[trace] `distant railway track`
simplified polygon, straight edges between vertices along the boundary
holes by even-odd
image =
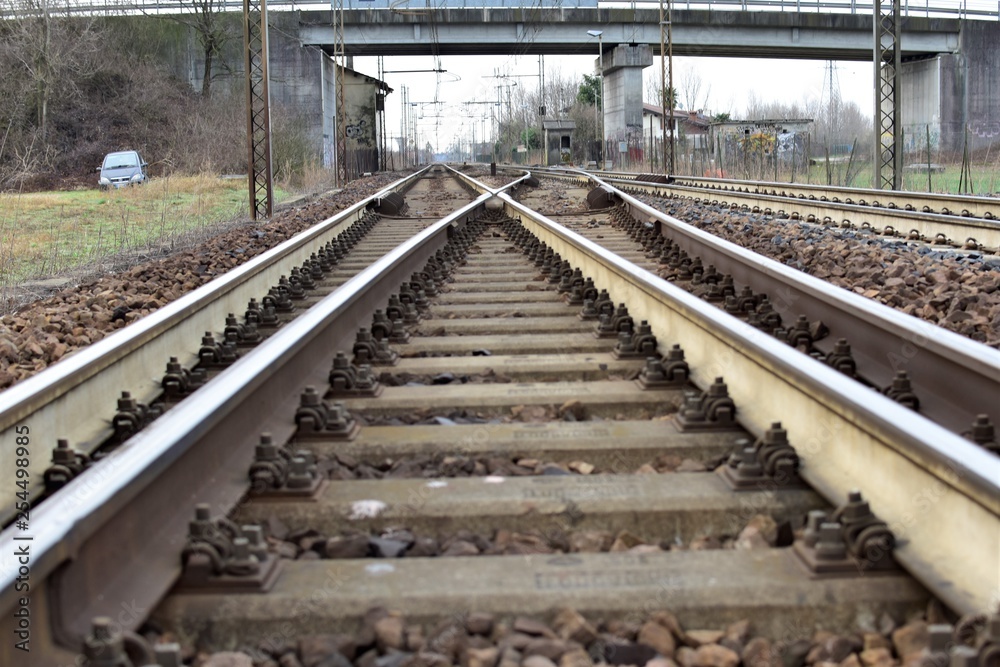
[[[68,664],[88,634],[108,632],[103,615],[130,631],[152,616],[178,636],[211,649],[232,649],[278,633],[287,644],[299,633],[354,632],[368,606],[387,605],[422,623],[478,610],[508,617],[570,606],[591,617],[670,607],[692,628],[752,616],[765,636],[801,622],[847,631],[860,615],[907,614],[927,603],[927,589],[958,613],[991,612],[996,604],[1000,458],[957,434],[979,403],[949,407],[930,381],[918,385],[920,414],[619,256],[637,253],[625,233],[653,229],[685,247],[706,237],[617,191],[618,207],[578,211],[607,221],[619,237],[589,240],[495,189],[436,167],[397,187],[344,213],[369,218],[370,233],[345,256],[316,272],[301,301],[312,304],[207,379],[205,385],[74,478],[31,514],[33,665]],[[861,323],[828,314],[839,297],[807,281],[790,287],[791,272],[762,263],[773,284],[734,268],[736,287],[752,283],[754,293],[794,290],[796,309],[818,308],[836,336],[840,326],[869,327],[861,338],[892,337],[876,345],[913,344],[956,382],[997,397],[997,352],[951,335],[928,335],[877,307],[847,298]],[[811,536],[795,548],[672,553],[654,545],[689,543],[700,535],[730,535],[757,512],[792,522],[811,510]],[[345,530],[382,535],[379,549],[425,549],[424,557],[387,561],[360,557],[331,561],[329,551],[351,547]],[[653,546],[645,551],[597,553],[551,546],[614,528],[619,539]],[[296,535],[320,534],[294,561],[262,546],[261,533],[278,524]],[[16,564],[4,555],[1,628],[7,637],[17,630]],[[43,459],[42,419],[64,427],[67,417],[3,413],[11,424],[31,426],[32,459]],[[820,542],[828,564],[867,574],[815,579],[804,564]],[[433,541],[456,552],[482,551],[463,531],[490,534],[492,555],[431,557]],[[750,254],[717,243],[698,250],[727,273],[725,255],[751,264]],[[633,475],[635,469],[654,459],[666,471],[686,459],[708,471]],[[449,213],[419,206],[421,183],[447,195]],[[328,251],[346,231],[348,218],[321,223]],[[509,536],[532,531],[556,553],[539,552]],[[0,533],[0,553],[14,553],[20,533],[15,524]],[[319,229],[286,243],[308,258]],[[152,658],[139,640],[128,640],[136,665]],[[83,390],[113,400],[122,384]],[[859,339],[854,356],[863,370],[870,354]],[[5,664],[20,664],[9,642],[0,651]],[[857,499],[835,512],[859,488],[878,519]],[[64,377],[60,363],[35,379]],[[894,559],[919,581],[885,567]],[[199,322],[189,327],[198,333],[223,327]],[[122,616],[122,605],[145,611]],[[214,522],[225,513],[238,523]]]
[[[876,191],[868,189],[793,183],[777,183],[680,176],[671,184],[644,182],[643,176],[624,172],[594,172],[609,183],[632,192],[644,192],[720,204],[739,210],[763,213],[789,219],[854,229],[871,228],[884,236],[920,240],[937,245],[996,253],[1000,252],[1000,199],[994,197],[953,195],[904,191]]]

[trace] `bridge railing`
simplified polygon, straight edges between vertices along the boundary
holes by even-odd
[[[212,11],[242,11],[242,0],[8,0],[0,6],[0,18],[48,13],[55,15],[93,15],[174,14],[199,11],[206,3]],[[413,13],[439,9],[506,8],[571,9],[575,8],[628,7],[639,9],[659,9],[659,0],[343,0],[347,11],[388,10]],[[850,14],[872,15],[872,0],[673,0],[673,9]],[[902,0],[901,9],[904,16],[1000,20],[1000,0]],[[280,11],[331,10],[331,0],[268,0],[269,9]]]

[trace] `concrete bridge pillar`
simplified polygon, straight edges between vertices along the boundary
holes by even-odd
[[[1000,143],[1000,51],[995,47],[1000,41],[1000,25],[996,22],[963,20],[961,24],[958,53],[940,53],[928,58],[903,62],[902,81],[901,113],[904,136],[904,151],[924,151],[929,130],[932,153],[941,152],[943,160],[962,156],[967,126],[970,153]]]
[[[603,76],[603,124],[605,141],[627,141],[631,137],[642,137],[643,86],[642,69],[652,65],[653,60],[651,47],[647,44],[617,45],[603,56],[604,69]]]

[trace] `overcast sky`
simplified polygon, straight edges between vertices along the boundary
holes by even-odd
[[[538,91],[538,56],[456,57],[441,57],[441,66],[447,73],[391,73],[395,70],[435,69],[435,61],[430,57],[385,57],[385,80],[395,90],[386,101],[387,134],[391,137],[400,135],[401,85],[409,87],[410,102],[423,103],[438,101],[443,104],[421,104],[420,145],[430,142],[439,151],[445,151],[457,135],[471,141],[473,129],[469,115],[480,117],[489,113],[489,104],[468,105],[464,102],[488,102],[497,100],[497,84],[516,84],[530,91]],[[714,113],[729,111],[735,119],[743,117],[749,96],[754,95],[760,100],[806,103],[824,96],[826,61],[676,57],[674,61],[675,87],[683,91],[680,81],[687,71],[694,71],[702,80],[702,98],[708,91],[707,108]],[[872,65],[866,62],[837,62],[837,79],[842,100],[855,102],[870,117],[873,104]],[[583,72],[593,73],[597,49],[595,42],[592,55],[546,56],[544,65],[548,82],[557,71],[562,77],[581,80]],[[377,76],[376,58],[355,58],[354,69],[371,76]],[[478,120],[475,124],[476,141],[481,141],[483,129],[489,132],[489,121]],[[645,70],[645,77],[659,79],[659,59],[654,57],[654,65]],[[500,80],[493,77],[496,71],[508,75],[529,75]]]

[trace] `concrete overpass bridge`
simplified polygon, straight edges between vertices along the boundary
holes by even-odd
[[[513,53],[559,55],[593,48],[593,39],[586,30],[602,29],[604,48],[610,51],[618,44],[647,44],[660,51],[659,6],[646,2],[643,7],[599,7],[597,2],[558,3],[519,7],[510,6],[467,8],[453,6],[453,2],[428,8],[416,1],[354,0],[345,3],[343,27],[346,55],[507,55]],[[679,56],[694,56],[872,60],[873,30],[871,13],[818,13],[813,12],[749,11],[720,11],[709,9],[673,9],[672,16],[673,54]],[[958,51],[963,20],[956,18],[911,16],[904,20],[901,44],[904,59]],[[303,43],[332,49],[334,38],[333,11],[302,11],[299,35]]]
[[[343,30],[346,55],[439,55],[446,56],[581,53],[595,48],[588,30],[601,29],[604,75],[606,138],[619,139],[641,123],[642,71],[661,50],[659,3],[651,0],[614,4],[589,0],[536,0],[530,7],[525,0],[344,0]],[[968,127],[980,146],[1000,136],[1000,6],[998,0],[973,0],[931,5],[931,0],[919,8],[904,0],[900,45],[903,62],[899,97],[904,135],[926,137],[925,125],[944,151],[961,151]],[[851,0],[720,0],[707,3],[674,3],[672,25],[673,55],[873,61],[873,7]],[[332,11],[304,11],[299,14],[299,37],[302,43],[333,52],[334,34]]]
[[[593,53],[595,45],[587,30],[601,29],[605,71],[605,127],[610,137],[636,123],[630,115],[641,115],[641,72],[660,48],[659,0],[344,0],[343,26],[346,55],[505,55]],[[1000,140],[1000,20],[1000,0],[902,0],[902,78],[899,95],[904,133],[924,137],[926,125],[942,150],[961,151],[967,127],[974,142],[984,146]],[[872,0],[674,0],[672,16],[673,54],[680,56],[712,56],[822,59],[872,61],[873,54]],[[282,30],[271,30],[272,99],[299,107],[306,115],[317,115],[317,135],[329,124],[334,36],[332,3],[313,0],[269,0],[270,20]],[[68,0],[49,11],[73,14],[177,13],[179,5],[169,0]],[[200,70],[195,40],[189,40],[186,70],[195,78]],[[218,11],[242,11],[242,0],[213,0]]]

